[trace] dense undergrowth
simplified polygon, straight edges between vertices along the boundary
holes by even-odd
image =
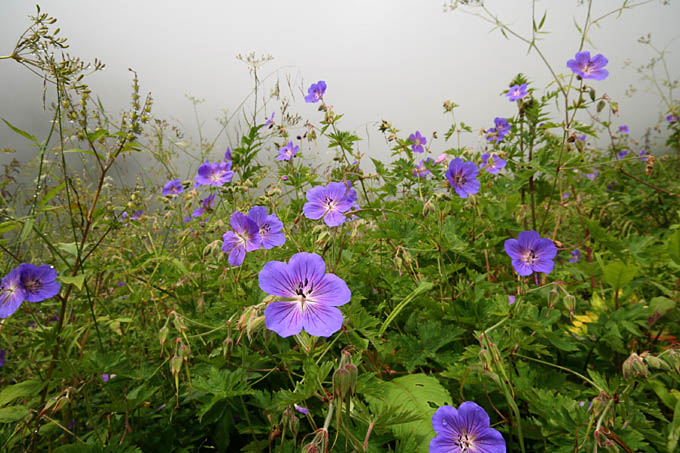
[[[458,451],[437,445],[458,434],[440,423],[473,406],[483,425],[485,411],[492,427],[478,427],[488,436],[503,435],[490,451],[545,451],[674,451],[680,438],[680,358],[677,302],[680,295],[680,111],[669,75],[666,120],[657,125],[667,136],[665,155],[650,145],[644,150],[616,120],[618,104],[607,96],[606,58],[585,53],[585,36],[596,20],[587,15],[573,60],[554,70],[555,82],[542,92],[520,73],[507,87],[508,111],[497,117],[478,149],[451,145],[472,128],[458,121],[444,134],[448,150],[417,132],[403,132],[385,120],[380,126],[393,157],[390,162],[369,161],[356,150],[357,135],[342,129],[342,115],[325,101],[334,97],[331,79],[311,85],[305,101],[320,108],[305,126],[285,98],[272,117],[255,107],[242,135],[226,152],[201,141],[195,178],[178,181],[179,131],[151,115],[151,96],[143,97],[135,73],[131,107],[119,117],[106,112],[84,82],[89,71],[100,69],[61,52],[65,45],[53,29],[54,20],[40,11],[8,58],[41,75],[55,98],[51,128],[44,141],[4,121],[36,147],[36,157],[22,169],[36,179],[30,197],[21,197],[14,177],[23,167],[7,166],[2,185],[0,244],[3,261],[0,339],[0,441],[6,451],[98,452],[159,451]],[[112,179],[113,170],[132,154],[153,156],[164,182],[149,173],[135,188],[121,186]],[[314,161],[299,145],[312,141],[337,152],[331,164]],[[536,19],[533,38],[520,37],[483,8],[473,10],[540,52],[536,38],[544,22]],[[453,115],[457,106],[447,100],[443,110]]]

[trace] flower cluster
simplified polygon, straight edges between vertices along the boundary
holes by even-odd
[[[332,182],[325,186],[315,186],[306,193],[307,203],[304,204],[303,211],[306,217],[313,220],[323,219],[325,224],[332,227],[338,226],[344,223],[346,219],[344,213],[350,210],[354,206],[357,199],[357,192],[348,184],[337,182]]]
[[[422,153],[425,151],[423,145],[427,144],[427,141],[425,137],[421,135],[420,131],[416,131],[414,134],[410,134],[409,140],[412,144],[411,148],[413,152]]]
[[[496,144],[503,140],[506,135],[510,131],[511,127],[507,119],[503,118],[496,117],[494,120],[495,127],[491,128],[486,131],[487,137],[488,142],[495,141]]]
[[[223,236],[223,242],[222,249],[225,253],[229,253],[228,261],[231,266],[240,266],[245,258],[246,252],[251,252],[261,248],[268,249],[285,244],[286,239],[282,232],[283,224],[276,215],[268,215],[265,207],[258,206],[251,208],[247,216],[239,211],[234,212],[231,216],[230,223],[233,231],[227,231]]]
[[[430,453],[506,453],[506,443],[500,432],[490,427],[490,419],[485,410],[474,402],[466,401],[457,408],[448,405],[439,407],[432,417],[432,425],[436,435],[431,441],[429,449]]]
[[[469,194],[474,194],[478,192],[480,188],[480,183],[476,178],[478,174],[478,170],[475,164],[469,161],[464,161],[459,158],[455,158],[450,162],[449,167],[445,175],[451,186],[461,198],[467,198]]]
[[[30,263],[22,263],[16,268],[10,271],[6,276],[2,278],[0,285],[1,290],[0,295],[0,318],[6,318],[13,314],[20,306],[24,301],[33,302],[39,302],[51,298],[60,292],[60,284],[56,281],[57,273],[55,269],[48,265],[44,265],[36,266]]]
[[[325,273],[325,263],[319,255],[301,252],[292,256],[288,264],[278,261],[272,261],[265,264],[258,277],[260,288],[266,293],[286,299],[268,304],[265,310],[265,323],[267,328],[274,331],[283,338],[300,333],[303,328],[309,335],[328,337],[340,329],[343,322],[343,314],[337,307],[346,304],[351,298],[351,291],[342,279],[331,273]]]
[[[577,52],[574,59],[569,59],[566,66],[583,79],[605,80],[610,72],[602,68],[608,64],[608,60],[603,55],[599,54],[591,59],[590,52],[588,51]]]

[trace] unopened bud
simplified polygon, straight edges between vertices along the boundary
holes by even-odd
[[[637,377],[641,375],[647,378],[648,374],[648,368],[641,357],[636,353],[632,353],[624,362],[622,366],[623,372],[624,377],[628,378],[633,377]]]
[[[182,365],[183,361],[181,357],[175,355],[171,358],[170,363],[170,369],[171,373],[173,376],[177,376],[181,370]]]
[[[668,363],[661,359],[652,355],[647,352],[645,352],[640,355],[644,360],[651,368],[664,370],[668,371],[672,369],[671,368]]]
[[[555,306],[559,299],[559,295],[558,291],[554,288],[549,292],[548,297],[548,306],[549,308],[553,308]]]
[[[435,211],[435,207],[431,200],[429,200],[424,204],[423,208],[422,213],[423,216],[427,216],[428,213],[433,212]]]
[[[575,310],[576,305],[576,301],[574,296],[570,294],[568,294],[563,298],[563,302],[565,306],[565,307],[569,312],[569,313],[573,315]]]
[[[169,334],[169,328],[165,324],[159,331],[159,340],[161,348],[163,348]]]
[[[351,383],[351,377],[350,373],[347,369],[343,368],[338,368],[334,373],[332,378],[334,395],[338,398],[343,399],[350,393]]]

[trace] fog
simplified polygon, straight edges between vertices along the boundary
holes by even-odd
[[[283,86],[288,79],[294,96],[291,110],[316,123],[323,117],[314,104],[305,104],[303,97],[309,84],[324,79],[329,86],[324,99],[343,114],[342,129],[355,131],[362,139],[358,150],[371,157],[388,159],[390,148],[377,128],[382,119],[390,121],[405,136],[418,129],[429,139],[436,130],[440,138],[428,143],[434,156],[453,145],[443,141],[443,133],[450,127],[451,117],[443,114],[442,101],[449,99],[460,105],[455,114],[476,131],[463,137],[464,145],[481,145],[479,130],[492,126],[494,116],[513,116],[516,107],[501,94],[518,72],[527,75],[536,89],[542,90],[552,81],[550,73],[535,51],[527,52],[527,45],[514,38],[508,39],[483,20],[458,10],[444,12],[444,1],[378,0],[210,1],[140,0],[49,0],[39,3],[42,10],[57,18],[62,35],[69,38],[69,52],[86,60],[101,59],[107,69],[88,78],[89,85],[111,113],[129,106],[131,77],[128,67],[137,71],[143,91],[153,92],[153,115],[179,123],[189,139],[196,143],[197,127],[193,107],[186,95],[206,100],[198,106],[205,137],[213,138],[221,128],[215,119],[236,110],[254,86],[247,66],[235,58],[237,54],[270,55],[274,58],[259,70],[267,91],[278,77]],[[676,0],[665,6],[656,0],[605,18],[599,27],[593,28],[584,49],[608,57],[609,79],[590,84],[620,102],[620,113],[614,125],[629,124],[632,137],[639,139],[649,127],[656,125],[667,108],[634,68],[648,63],[654,53],[637,39],[649,32],[657,49],[666,48],[670,72],[675,78],[680,71],[678,22],[680,6]],[[49,129],[49,114],[42,111],[42,81],[12,60],[0,60],[0,117],[43,139]],[[535,6],[538,19],[547,12],[540,48],[556,72],[567,74],[566,62],[579,48],[579,34],[573,22],[583,23],[588,8],[575,0],[536,1]],[[0,54],[9,56],[19,35],[29,24],[28,15],[35,13],[35,5],[24,0],[3,0],[0,21]],[[523,0],[487,0],[484,4],[520,35],[531,37],[531,2]],[[15,156],[23,163],[37,154],[25,141],[0,123],[0,147],[16,148]],[[623,1],[595,0],[591,16],[598,17],[621,5]],[[220,155],[233,137],[220,136],[214,158]],[[258,115],[261,119],[280,108],[271,102]],[[246,111],[252,110],[252,97],[246,101]],[[632,87],[638,90],[629,96],[625,93]]]

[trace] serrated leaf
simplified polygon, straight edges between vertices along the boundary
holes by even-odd
[[[608,264],[604,267],[604,271],[603,276],[605,281],[617,291],[625,287],[634,278],[638,271],[637,266],[630,264],[625,264],[620,261],[615,261],[615,262]]]
[[[72,284],[78,288],[80,290],[82,290],[82,287],[84,283],[85,278],[85,274],[79,274],[75,276],[59,276],[58,279],[64,283],[68,285],[68,284]]]
[[[395,411],[402,410],[410,410],[418,414],[419,420],[392,426],[396,438],[404,439],[416,436],[419,440],[418,452],[428,453],[430,439],[435,435],[430,421],[437,407],[451,404],[451,398],[448,392],[435,377],[419,374],[413,374],[400,377],[388,382],[382,382],[379,391],[380,397],[365,395],[375,413],[381,410],[382,406],[387,405],[392,406]]]

